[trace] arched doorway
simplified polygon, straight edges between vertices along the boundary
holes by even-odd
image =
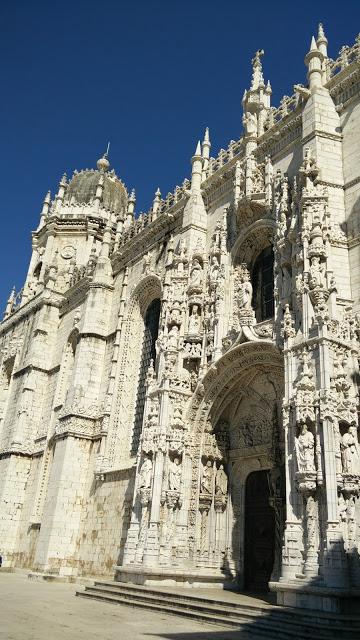
[[[270,485],[269,470],[259,470],[249,474],[246,481],[245,490],[245,533],[244,556],[244,585],[246,589],[255,591],[268,589],[268,585],[273,570],[275,555],[275,517],[274,510],[270,505],[271,490]]]

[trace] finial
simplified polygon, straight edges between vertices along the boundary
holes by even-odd
[[[254,58],[251,60],[252,64],[253,70],[251,86],[251,90],[255,90],[259,88],[260,85],[264,85],[264,80],[262,71],[262,67],[261,58],[264,54],[264,49],[260,49],[256,51]]]
[[[60,185],[63,186],[67,185],[67,175],[65,171],[60,181]]]
[[[209,129],[210,128],[206,127],[204,137],[204,141],[202,142],[206,143],[210,143],[209,130]]]
[[[271,84],[269,79],[266,86],[266,91],[268,94],[272,94],[272,89]]]
[[[129,198],[129,202],[133,202],[135,205],[136,201],[136,193],[134,188],[133,188],[130,194]]]
[[[110,142],[108,142],[106,151],[105,152],[101,158],[97,161],[97,167],[99,171],[107,172],[110,167],[110,164],[108,160],[109,151],[110,147]]]
[[[318,41],[321,39],[325,39],[327,43],[327,39],[324,31],[323,24],[321,23],[319,23],[318,28],[318,35],[317,39]]]
[[[323,55],[327,58],[327,49],[328,41],[325,34],[322,23],[319,23],[317,40],[316,41],[318,48]]]
[[[156,214],[159,208],[159,207],[161,200],[161,193],[159,187],[158,187],[155,193],[152,210],[154,214]]]

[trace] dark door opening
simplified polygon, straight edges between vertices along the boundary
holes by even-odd
[[[275,553],[275,523],[274,512],[269,503],[270,494],[268,476],[268,471],[258,471],[250,474],[246,480],[245,495],[245,546],[244,560],[245,588],[249,590],[268,590],[268,585],[273,568]]]

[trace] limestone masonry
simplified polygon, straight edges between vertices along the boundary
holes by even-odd
[[[271,106],[271,86],[263,80],[262,51],[255,53],[251,86],[243,95],[243,136],[211,158],[209,130],[192,158],[191,177],[163,199],[158,189],[149,213],[135,215],[135,197],[110,168],[107,153],[97,162],[97,169],[76,171],[69,181],[64,174],[54,199],[47,194],[32,242],[32,255],[23,291],[11,293],[0,328],[0,551],[7,565],[63,576],[104,575],[144,584],[204,586],[228,583],[250,590],[267,588],[277,592],[278,603],[335,611],[346,610],[360,593],[360,452],[358,432],[360,329],[360,35],[333,60],[327,56],[327,41],[322,25],[305,58],[309,85],[294,85],[294,95],[284,97],[277,108]]]

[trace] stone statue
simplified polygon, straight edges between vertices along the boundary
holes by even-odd
[[[311,265],[309,271],[309,284],[311,289],[320,288],[326,288],[325,269],[324,265],[321,262],[319,256],[316,255],[311,257]]]
[[[169,468],[168,483],[168,489],[172,491],[180,491],[181,477],[182,472],[181,471],[180,461],[179,458],[175,458],[174,461],[170,462]]]
[[[203,468],[203,470],[200,485],[200,492],[203,493],[211,494],[212,490],[213,468],[211,460],[208,460],[206,464]]]
[[[178,347],[178,343],[179,331],[178,326],[174,325],[173,325],[170,330],[168,336],[168,347],[171,349],[177,349]]]
[[[191,314],[189,318],[188,333],[192,335],[195,335],[199,334],[200,330],[200,318],[198,314],[198,305],[193,305]]]
[[[139,489],[147,489],[151,487],[152,469],[152,462],[150,458],[145,458],[143,464],[142,464],[139,476]]]
[[[190,276],[192,286],[197,286],[201,287],[202,283],[202,268],[199,261],[200,260],[194,259],[192,265]]]
[[[252,309],[251,305],[253,289],[250,280],[250,275],[248,269],[243,267],[241,271],[240,278],[240,282],[238,292],[238,303],[240,308],[245,309]]]
[[[257,133],[257,115],[250,112],[247,112],[243,114],[243,120],[242,118],[243,125],[245,130],[248,135],[256,135]]]
[[[211,282],[215,282],[217,280],[219,272],[220,267],[219,266],[219,261],[218,257],[215,255],[211,257],[210,274],[210,280]]]
[[[295,448],[298,467],[299,472],[315,472],[314,455],[314,437],[311,431],[309,431],[307,425],[303,423],[300,434],[295,440]]]
[[[224,466],[221,464],[219,468],[216,473],[215,482],[215,494],[220,495],[227,495],[228,481],[227,476],[224,470]]]
[[[357,429],[355,425],[351,425],[341,438],[341,448],[343,469],[344,473],[347,473],[356,475],[360,475],[360,449],[357,434]]]

